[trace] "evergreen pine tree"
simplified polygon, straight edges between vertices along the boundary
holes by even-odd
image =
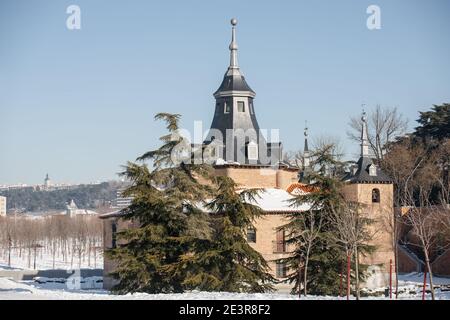
[[[252,228],[254,220],[262,214],[261,208],[253,204],[259,195],[260,189],[248,189],[237,192],[235,183],[230,177],[217,177],[217,195],[207,206],[208,211],[211,212],[214,226],[214,234],[210,241],[200,241],[194,255],[184,257],[185,267],[190,270],[190,275],[185,279],[185,284],[192,288],[209,291],[244,292],[261,292],[272,291],[274,279],[270,274],[268,265],[263,256],[250,246],[246,238],[247,229]]]
[[[124,195],[133,197],[132,205],[122,210],[122,218],[133,222],[133,227],[118,233],[119,244],[117,248],[109,250],[106,254],[118,265],[111,275],[120,282],[112,289],[117,293],[140,292],[156,293],[175,292],[183,292],[184,288],[183,284],[187,271],[179,268],[183,255],[190,254],[195,243],[202,239],[210,237],[212,232],[207,214],[192,204],[201,201],[213,191],[208,185],[199,183],[197,177],[203,177],[209,179],[211,166],[200,164],[191,164],[188,157],[180,159],[183,154],[183,146],[187,143],[177,134],[179,115],[163,114],[156,114],[156,119],[165,120],[169,134],[160,138],[163,144],[159,149],[148,152],[137,160],[143,161],[148,160],[153,160],[154,171],[150,171],[145,164],[128,163],[122,175],[131,182],[131,186],[125,190]]]
[[[445,103],[441,105],[434,105],[431,111],[420,112],[420,118],[416,121],[421,125],[415,129],[414,135],[423,139],[430,138],[439,141],[450,138],[450,103]]]

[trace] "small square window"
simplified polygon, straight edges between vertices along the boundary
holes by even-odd
[[[251,141],[247,146],[247,153],[246,155],[249,160],[258,160],[258,146],[255,142]]]
[[[276,263],[276,277],[279,278],[285,278],[286,276],[286,264],[284,263]]]
[[[245,105],[243,101],[239,101],[237,102],[238,108],[238,112],[245,112]]]
[[[369,167],[369,175],[372,176],[377,176],[377,167],[373,164],[372,163]]]
[[[250,227],[250,228],[247,229],[247,241],[252,243],[256,243],[256,232],[255,228]]]
[[[111,246],[113,249],[117,247],[117,225],[114,221],[111,226],[111,230],[112,236]]]
[[[229,104],[227,103],[225,103],[224,106],[224,113],[226,114],[230,113],[231,109]]]

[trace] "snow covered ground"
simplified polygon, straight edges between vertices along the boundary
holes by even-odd
[[[105,290],[84,290],[68,289],[67,286],[60,283],[38,283],[34,281],[16,281],[6,278],[0,278],[0,300],[20,299],[29,300],[138,300],[178,300],[182,299],[189,300],[195,300],[199,299],[212,300],[298,300],[297,296],[284,293],[258,294],[241,294],[221,292],[216,293],[200,292],[192,292],[181,294],[147,294],[143,293],[123,295],[113,295],[109,292]],[[423,275],[414,273],[401,276],[399,281],[401,294],[399,298],[403,300],[417,300],[421,299],[421,284],[423,280]],[[434,278],[436,284],[443,287],[436,289],[436,298],[442,300],[450,300],[450,278]],[[300,298],[303,300],[329,300],[346,299],[330,296],[309,296]],[[389,299],[383,296],[379,296],[375,297],[371,296],[362,299]],[[426,296],[427,300],[431,299],[429,292]]]
[[[101,253],[97,253],[95,257],[92,252],[89,260],[86,253],[80,261],[78,261],[78,257],[74,256],[73,262],[70,256],[64,261],[62,255],[56,255],[54,269],[53,266],[53,258],[50,252],[41,251],[37,254],[36,261],[36,270],[61,269],[67,270],[75,268],[84,268],[82,269],[91,268],[103,268],[103,256]],[[27,270],[33,269],[34,265],[33,256],[32,254],[29,261],[28,253],[25,249],[19,257],[18,250],[13,250],[11,257],[11,267],[8,266],[8,257],[5,251],[0,256],[0,270]]]

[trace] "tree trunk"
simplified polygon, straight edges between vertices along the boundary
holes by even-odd
[[[425,265],[424,276],[423,284],[422,297],[422,301],[425,300],[426,284],[426,282],[427,268]]]
[[[395,267],[395,297],[397,300],[398,296],[398,271],[399,273],[398,266],[398,244],[396,240],[395,245],[394,259]]]
[[[91,253],[92,244],[91,240],[89,240],[88,249],[88,266],[91,267],[91,255],[90,257]]]
[[[435,294],[434,290],[433,281],[432,271],[429,259],[427,250],[424,250],[426,265],[429,276],[429,281],[431,293],[432,300],[435,300]]]
[[[299,256],[298,267],[298,292],[299,298],[301,298],[301,294],[302,292],[301,288],[302,278],[302,265],[301,256]]]
[[[54,242],[53,244],[52,253],[53,257],[53,261],[52,264],[54,270],[55,268],[55,263],[56,247]]]
[[[311,246],[310,242],[308,245],[308,246],[305,259],[304,272],[304,295],[306,298],[307,294],[307,274],[309,259],[310,252]]]
[[[28,249],[28,268],[31,268],[31,244],[29,244]]]
[[[10,237],[8,240],[8,266],[11,267],[11,256],[12,242]]]
[[[351,268],[350,261],[350,252],[347,252],[347,300],[349,300],[350,294],[350,272]]]
[[[36,256],[37,250],[37,246],[35,243],[34,248],[34,258],[33,265],[33,269],[36,270]]]

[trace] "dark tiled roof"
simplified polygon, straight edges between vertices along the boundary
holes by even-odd
[[[246,81],[244,76],[240,75],[225,75],[225,76],[219,88],[215,93],[216,94],[220,92],[229,91],[249,91],[254,93],[254,92],[249,86]]]
[[[372,177],[369,173],[369,166],[373,164],[372,158],[366,157],[360,157],[357,163],[357,170],[355,174],[351,173],[344,177],[344,181],[352,183],[392,183],[392,179],[377,166],[377,175]]]

